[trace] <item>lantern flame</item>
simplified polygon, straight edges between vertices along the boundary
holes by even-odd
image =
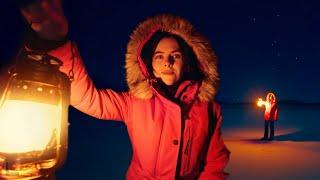
[[[60,130],[59,126],[60,122],[57,122],[61,115],[58,106],[47,104],[35,102],[30,102],[18,100],[7,100],[3,105],[0,111],[0,152],[5,153],[21,153],[33,151],[38,151],[45,150],[52,137],[55,130],[59,131]]]
[[[262,107],[260,106],[266,105],[266,102],[261,99],[263,98],[259,98],[257,102],[257,106]]]

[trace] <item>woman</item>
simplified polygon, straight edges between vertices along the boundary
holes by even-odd
[[[274,138],[274,122],[277,121],[278,117],[278,106],[275,95],[274,93],[268,93],[266,97],[265,110],[264,116],[265,124],[265,128],[264,135],[262,139],[263,140],[271,140],[271,142]],[[269,134],[269,128],[270,130],[270,137]]]
[[[223,171],[229,159],[229,152],[223,142],[221,135],[221,127],[222,119],[220,105],[213,100],[216,93],[218,84],[217,59],[207,40],[195,31],[192,25],[182,18],[170,15],[159,15],[148,19],[140,24],[133,33],[127,47],[126,62],[127,81],[129,88],[129,92],[116,92],[110,89],[97,90],[86,71],[76,46],[70,40],[62,43],[61,39],[66,33],[64,28],[68,27],[62,12],[60,3],[50,5],[59,7],[42,11],[47,14],[45,20],[36,21],[37,17],[45,17],[35,14],[32,19],[32,10],[21,9],[36,35],[28,40],[27,48],[40,50],[35,47],[43,42],[51,47],[60,46],[48,52],[63,61],[63,66],[59,69],[66,73],[73,72],[74,79],[71,85],[71,105],[85,113],[100,119],[110,119],[125,122],[131,142],[133,151],[132,161],[126,175],[127,179],[224,179],[226,175]],[[47,23],[54,27],[61,26],[61,31],[56,31],[54,35],[43,28]],[[56,9],[54,16],[50,16],[52,9]],[[52,42],[40,40],[42,39],[53,40]],[[46,4],[45,8],[51,7]]]

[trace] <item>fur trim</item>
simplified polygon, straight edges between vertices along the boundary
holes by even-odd
[[[126,60],[127,81],[129,88],[129,92],[134,96],[140,99],[149,99],[154,95],[150,83],[148,81],[148,76],[145,72],[145,66],[141,60],[139,60],[141,48],[154,32],[158,30],[165,31],[179,36],[184,39],[189,46],[191,46],[194,51],[201,66],[200,68],[204,75],[199,91],[198,96],[199,100],[203,102],[213,100],[218,88],[219,80],[217,68],[217,58],[207,39],[195,31],[194,27],[189,22],[182,18],[167,14],[163,14],[148,19],[141,23],[132,34],[127,47]]]

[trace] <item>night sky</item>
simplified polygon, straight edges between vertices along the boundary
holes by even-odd
[[[126,90],[124,63],[127,42],[131,33],[138,24],[146,18],[159,13],[172,13],[186,18],[195,26],[198,31],[208,37],[219,58],[219,68],[221,80],[221,87],[217,98],[221,101],[235,102],[252,101],[259,96],[265,96],[266,92],[271,91],[275,92],[280,100],[294,100],[306,102],[320,102],[320,80],[319,75],[320,59],[320,1],[297,0],[267,1],[229,0],[221,1],[177,1],[170,0],[148,1],[116,1],[94,0],[88,1],[66,0],[64,4],[65,13],[70,22],[70,39],[77,42],[89,73],[98,88],[112,88],[116,90]],[[23,21],[14,3],[10,0],[6,0],[1,3],[0,16],[1,20],[0,31],[1,40],[0,47],[0,58],[2,67],[15,55],[22,42],[24,27]]]

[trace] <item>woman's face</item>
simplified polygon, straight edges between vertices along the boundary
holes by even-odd
[[[152,63],[153,73],[156,78],[160,78],[166,85],[173,85],[180,80],[182,72],[183,64],[183,56],[178,43],[174,38],[166,37],[165,38],[161,39],[157,46],[155,51],[152,57]]]
[[[268,101],[271,102],[275,102],[275,96],[271,94],[268,96]]]

